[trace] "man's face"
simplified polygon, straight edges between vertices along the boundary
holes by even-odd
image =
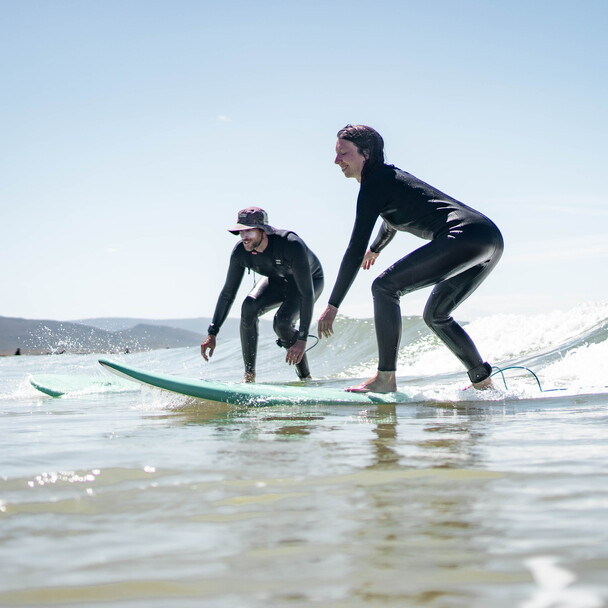
[[[244,247],[246,251],[250,252],[256,249],[261,244],[263,240],[264,233],[261,229],[253,228],[252,229],[240,231],[240,237]]]
[[[334,162],[339,165],[346,177],[354,177],[360,182],[362,172],[366,157],[362,155],[357,147],[353,142],[344,139],[338,138],[336,146],[336,157]]]

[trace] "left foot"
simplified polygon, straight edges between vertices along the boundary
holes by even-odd
[[[349,387],[345,389],[347,392],[364,393],[372,392],[385,394],[386,393],[396,392],[397,388],[395,374],[394,372],[381,372],[379,371],[375,377],[368,380],[357,386]]]
[[[242,383],[255,383],[256,378],[256,374],[251,372],[246,372],[242,381]]]
[[[477,383],[472,383],[472,387],[478,390],[490,390],[495,389],[494,385],[491,378],[489,377]]]
[[[491,378],[487,378],[477,383],[474,383],[469,385],[463,390],[467,390],[471,388],[478,390],[495,390],[495,387],[493,383]]]

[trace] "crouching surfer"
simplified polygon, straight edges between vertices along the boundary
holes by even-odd
[[[245,371],[244,382],[255,382],[259,316],[278,307],[273,322],[273,328],[278,337],[278,344],[287,349],[286,362],[294,366],[300,379],[311,378],[305,350],[315,302],[323,289],[324,280],[322,267],[317,257],[297,234],[288,230],[279,230],[268,225],[268,217],[265,211],[255,206],[239,211],[237,222],[229,231],[240,236],[240,241],[233,249],[224,286],[219,296],[207,337],[201,345],[201,354],[207,362],[216,348],[216,337],[232,306],[246,269],[250,269],[264,277],[258,281],[243,302],[241,312],[240,335]],[[295,322],[299,317],[299,328],[295,328]]]
[[[499,229],[484,215],[395,166],[384,164],[384,141],[376,130],[364,125],[348,125],[338,132],[335,161],[346,177],[353,177],[360,183],[354,228],[327,307],[318,323],[319,336],[329,337],[333,332],[333,323],[340,307],[360,268],[369,269],[380,253],[399,231],[411,233],[429,242],[397,261],[375,279],[372,287],[375,325],[379,352],[378,374],[359,385],[345,389],[354,392],[392,392],[396,390],[396,366],[401,334],[400,297],[419,289],[434,286],[423,313],[424,321],[464,365],[475,388],[483,389],[491,386],[491,366],[482,359],[474,343],[464,330],[451,316],[452,311],[474,292],[497,264],[503,252],[503,240]],[[380,216],[383,222],[377,237],[366,251],[376,221]]]

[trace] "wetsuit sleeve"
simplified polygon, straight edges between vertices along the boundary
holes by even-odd
[[[315,299],[313,282],[311,269],[306,248],[300,240],[288,241],[289,254],[292,259],[291,266],[294,281],[300,295],[300,305],[299,328],[297,339],[302,340],[307,339],[312,319]]]
[[[374,208],[373,201],[359,193],[356,216],[350,241],[343,258],[333,290],[328,304],[339,307],[351,286],[360,268],[375,224],[379,214]]]
[[[380,253],[391,241],[395,235],[397,231],[393,228],[385,221],[384,221],[375,239],[369,249],[374,253]]]
[[[240,264],[238,257],[237,249],[235,248],[232,253],[225,283],[223,288],[219,295],[212,321],[207,332],[211,335],[217,335],[222,325],[226,319],[229,313],[243,278],[244,272],[244,266]]]

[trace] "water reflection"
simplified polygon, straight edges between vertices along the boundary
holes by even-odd
[[[398,475],[387,483],[365,486],[365,494],[355,517],[360,524],[354,534],[355,546],[365,548],[365,555],[357,555],[353,560],[353,565],[367,563],[369,568],[360,569],[353,580],[358,580],[352,594],[362,602],[400,603],[419,606],[439,606],[445,596],[457,593],[465,606],[467,593],[463,589],[457,590],[456,579],[466,580],[483,561],[483,554],[475,540],[480,531],[474,517],[476,497],[484,491],[484,484],[473,471],[460,470],[464,463],[468,468],[474,466],[480,432],[474,429],[475,421],[459,418],[455,421],[427,412],[417,417],[399,417],[396,408],[383,407],[366,415],[367,422],[376,422],[370,442],[371,461],[366,470],[404,472],[411,468],[414,476]],[[421,458],[432,468],[420,470]],[[428,572],[434,572],[433,580],[429,580]]]
[[[399,464],[400,456],[396,449],[397,439],[397,415],[395,406],[388,405],[380,407],[372,414],[367,417],[370,422],[376,420],[373,432],[376,437],[371,440],[372,452],[375,460],[367,467],[368,469],[383,468],[392,469]]]

